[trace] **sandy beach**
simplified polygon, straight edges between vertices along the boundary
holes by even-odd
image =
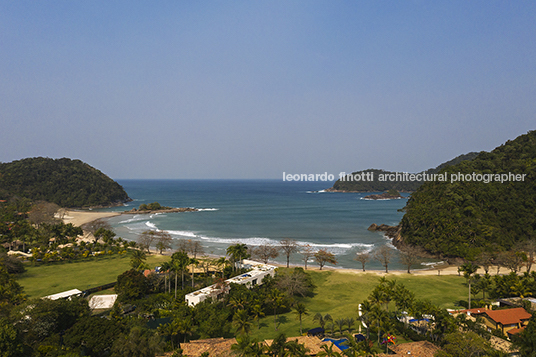
[[[63,216],[63,220],[65,224],[71,223],[76,226],[80,226],[98,219],[111,217],[120,215],[120,212],[101,212],[81,211],[67,210]]]

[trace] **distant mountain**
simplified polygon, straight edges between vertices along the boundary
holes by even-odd
[[[536,131],[531,131],[511,141],[509,141],[490,152],[482,152],[476,158],[443,168],[439,173],[449,177],[447,181],[426,182],[413,193],[405,208],[406,212],[400,223],[402,243],[412,245],[418,245],[435,254],[460,257],[472,260],[484,251],[493,252],[512,249],[517,243],[536,239]]]
[[[7,163],[0,163],[0,199],[5,199],[16,196],[27,198],[33,201],[41,200],[58,204],[63,207],[91,207],[116,205],[130,200],[127,194],[119,184],[98,170],[79,160],[72,160],[67,158],[57,159],[39,157],[24,159]]]
[[[380,192],[394,190],[405,192],[412,192],[418,189],[424,182],[423,180],[409,180],[410,173],[405,178],[403,173],[399,173],[376,169],[368,169],[366,170],[354,172],[335,182],[332,188],[327,191],[346,192]],[[474,152],[459,156],[434,168],[412,175],[425,174],[431,175],[437,173],[442,169],[446,167],[458,164],[460,162],[474,159],[480,153]],[[394,178],[392,179],[382,180],[382,178]]]

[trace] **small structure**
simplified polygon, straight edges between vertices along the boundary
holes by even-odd
[[[77,289],[73,289],[67,291],[47,296],[43,297],[43,299],[57,300],[60,299],[69,299],[74,296],[81,296],[83,292]]]
[[[116,294],[111,294],[107,295],[96,295],[92,296],[89,302],[89,306],[91,310],[100,309],[111,309],[113,306],[116,300],[118,295]]]
[[[325,331],[324,328],[320,327],[316,327],[318,328],[314,328],[307,331],[307,336],[312,336],[314,337],[319,336],[323,336]]]
[[[194,306],[199,303],[208,299],[216,300],[221,298],[230,291],[229,285],[233,283],[247,286],[249,288],[256,285],[261,285],[264,278],[269,275],[273,277],[275,274],[275,266],[265,264],[249,260],[242,260],[241,268],[252,269],[244,274],[226,280],[224,284],[214,284],[208,287],[196,291],[186,295],[185,300],[189,306]]]

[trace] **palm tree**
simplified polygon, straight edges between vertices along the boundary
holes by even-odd
[[[133,269],[137,270],[141,270],[145,268],[146,253],[141,250],[136,249],[132,251],[132,254],[130,264]]]
[[[187,269],[187,268],[190,263],[190,259],[185,251],[179,251],[172,254],[172,261],[176,272],[180,271],[182,276],[182,289],[184,289],[184,273]]]
[[[302,303],[297,303],[294,307],[295,312],[297,315],[297,319],[299,319],[300,325],[300,335],[302,335],[303,334],[302,329],[302,316],[308,314],[307,310],[304,304]]]
[[[167,286],[167,282],[170,269],[171,271],[172,266],[171,262],[165,262],[161,264],[161,271],[165,272],[164,273],[165,279],[165,283],[164,292],[166,292]],[[169,293],[171,289],[171,281],[169,281]]]
[[[277,312],[278,308],[286,307],[283,305],[284,299],[284,295],[278,289],[274,288],[270,292],[267,298],[268,302],[272,305],[274,312],[274,325],[276,332],[277,330]]]
[[[342,335],[342,331],[345,324],[346,326],[346,320],[345,318],[341,318],[334,321],[337,326],[338,326],[340,334]]]
[[[260,301],[256,300],[253,304],[251,308],[251,312],[255,321],[257,321],[258,329],[260,329],[260,317],[264,316],[265,314],[262,308],[262,304]]]
[[[355,324],[355,319],[352,317],[346,319],[346,324],[348,328],[348,332],[350,333],[353,328],[354,322]]]
[[[330,344],[326,344],[322,345],[322,351],[318,352],[317,356],[320,357],[341,357],[341,355],[339,352],[333,351],[333,348],[334,344],[332,343]]]
[[[479,268],[479,266],[474,264],[471,262],[469,263],[465,263],[460,266],[459,269],[463,274],[468,284],[469,289],[468,298],[468,309],[471,309],[471,284],[473,279],[473,275],[476,273]]]
[[[224,271],[226,266],[227,266],[229,262],[225,257],[221,257],[215,261],[215,264],[221,269],[222,277],[223,279],[224,277]]]
[[[313,321],[318,321],[322,328],[323,330],[325,327],[326,322],[331,321],[333,321],[331,315],[327,314],[324,316],[323,317],[321,313],[317,313],[313,318]]]
[[[234,314],[233,319],[233,325],[236,327],[237,331],[240,335],[246,335],[250,332],[252,323],[251,324],[251,319],[246,310],[242,309],[243,310],[239,310]]]
[[[192,284],[192,289],[194,286],[194,268],[198,266],[200,261],[194,258],[190,258],[189,263],[190,266],[191,264]]]
[[[246,244],[241,243],[237,243],[237,244],[229,246],[226,251],[227,255],[229,255],[231,259],[233,264],[234,270],[236,270],[236,262],[238,262],[242,263],[242,259],[244,259],[248,257],[248,248]]]
[[[286,341],[286,346],[287,352],[285,353],[285,357],[304,357],[308,356],[308,352],[310,352],[310,349],[305,347],[305,345],[303,344],[298,343],[297,340]]]

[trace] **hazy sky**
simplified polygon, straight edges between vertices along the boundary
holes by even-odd
[[[309,1],[40,1],[0,1],[0,163],[28,157],[74,158],[83,160],[114,178],[281,178],[283,173],[337,173],[372,168],[414,172],[427,169],[466,152],[489,150],[536,127],[536,1]]]

